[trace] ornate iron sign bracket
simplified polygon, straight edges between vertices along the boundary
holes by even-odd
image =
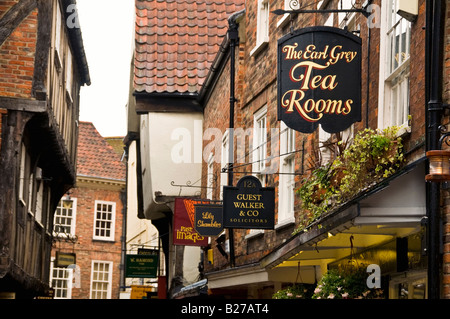
[[[301,1],[297,0],[291,0],[289,4],[290,10],[279,9],[271,11],[273,13],[277,15],[290,14],[313,13],[351,13],[353,12],[358,13],[362,13],[366,18],[371,14],[367,10],[367,8],[356,8],[354,3],[351,9],[303,9],[310,6],[312,4],[301,6]],[[342,0],[341,2],[341,8],[342,6]]]

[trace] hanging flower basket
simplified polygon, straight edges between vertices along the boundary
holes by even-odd
[[[314,288],[315,286],[311,284],[294,284],[292,285],[280,290],[273,294],[272,298],[275,299],[311,299],[314,292]]]
[[[384,295],[382,289],[369,289],[366,282],[368,275],[365,267],[350,267],[344,270],[340,269],[331,269],[322,277],[314,291],[312,298],[315,299],[384,299]]]

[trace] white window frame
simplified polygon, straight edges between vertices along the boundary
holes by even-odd
[[[45,184],[42,179],[42,177],[41,177],[37,180],[36,185],[37,190],[36,193],[36,200],[35,217],[36,221],[43,226],[44,224],[43,217],[44,209],[43,204],[44,206],[44,198]]]
[[[284,0],[284,10],[296,10],[300,9],[300,3],[299,1],[295,2],[293,2],[293,7],[290,7],[290,4],[292,0]],[[277,23],[277,27],[282,27],[286,25],[289,20],[290,15],[289,13],[285,13],[278,21]]]
[[[210,154],[207,162],[207,179],[206,183],[207,187],[206,192],[206,198],[212,200],[213,198],[214,188],[213,190],[214,180],[214,156],[211,152]]]
[[[318,131],[319,135],[319,150],[321,158],[321,165],[324,165],[329,163],[332,159],[332,155],[330,150],[326,148],[323,144],[328,141],[331,137],[331,134],[323,130],[321,126],[320,126]]]
[[[323,130],[321,126],[319,126],[319,149],[321,157],[321,164],[324,165],[328,164],[336,159],[334,157],[338,155],[333,153],[330,149],[326,148],[325,148],[323,144],[328,141],[331,137],[331,134]],[[341,136],[342,141],[349,141],[353,139],[354,135],[354,125],[351,125],[350,127],[341,132],[342,134],[342,138]]]
[[[116,204],[115,202],[105,201],[96,200],[95,202],[94,213],[93,234],[93,239],[95,240],[110,241],[114,241],[115,239],[115,230],[116,208]],[[96,235],[97,225],[98,218],[97,217],[98,212],[97,207],[99,205],[110,205],[112,206],[111,217],[111,221],[100,219],[100,223],[102,221],[110,222],[110,235],[108,236]]]
[[[409,121],[409,81],[410,59],[410,49],[411,23],[397,14],[395,8],[391,9],[397,4],[397,0],[388,0],[383,3],[381,10],[381,21],[380,32],[381,36],[380,43],[380,78],[379,95],[378,118],[378,128],[383,129],[392,126],[400,126],[400,130],[399,134],[410,132]],[[391,50],[393,38],[397,36],[399,41],[397,57],[395,53],[397,51],[395,48],[393,55]],[[401,52],[402,40],[402,29],[406,33],[404,46],[405,52]],[[393,66],[396,59],[398,65]],[[399,27],[401,33],[397,33]]]
[[[57,212],[58,208],[61,209],[70,209],[72,210],[71,215],[71,217],[64,216],[64,218],[70,218],[72,219],[70,227],[70,233],[68,234],[63,234],[59,232],[55,232],[55,230],[53,230],[53,234],[56,236],[67,236],[67,235],[71,236],[75,236],[76,228],[77,205],[77,198],[72,198],[68,199],[68,200],[63,197],[58,204],[57,210],[55,211],[54,218],[53,227],[55,228],[56,223],[56,219],[58,218]],[[68,202],[69,201],[73,202],[72,203],[72,208],[65,208],[64,206],[64,202]],[[61,225],[64,226],[68,226],[66,225]]]
[[[55,30],[55,51],[55,61],[57,64],[57,68],[61,70],[62,64],[61,42],[62,36],[62,13],[60,8],[59,1],[56,1],[56,9]]]
[[[73,74],[73,59],[72,54],[70,48],[67,49],[66,60],[66,71],[65,69],[66,77],[66,91],[67,99],[69,103],[73,103],[72,94]]]
[[[257,11],[257,19],[256,38],[256,42],[255,46],[250,53],[250,56],[256,55],[268,44],[269,40],[269,23],[270,9],[269,0],[258,0]]]
[[[72,297],[73,279],[73,274],[74,270],[71,268],[64,268],[54,267],[54,262],[55,258],[53,256],[52,258],[50,276],[50,286],[55,290],[54,299],[71,299]],[[63,273],[65,277],[63,278],[59,277],[59,276],[55,278],[54,275],[54,271],[58,271],[58,273]],[[66,286],[60,287],[55,287],[53,283],[55,282],[53,281],[57,281],[63,285],[66,284]],[[59,292],[63,290],[67,291],[67,295],[64,297],[59,296]]]
[[[279,186],[278,215],[276,228],[278,228],[295,222],[294,206],[295,198],[295,146],[296,134],[294,130],[287,127],[284,122],[280,122],[280,163]]]
[[[27,152],[25,144],[22,141],[21,146],[21,155],[19,177],[19,199],[25,207],[26,203],[24,196],[25,194],[25,180],[27,161]]]
[[[267,152],[268,135],[267,118],[267,105],[265,105],[254,114],[254,125],[252,159],[252,169],[256,176],[261,182],[263,187],[265,186],[265,175],[263,172],[267,166],[267,161],[268,157]]]
[[[228,166],[229,160],[229,130],[227,129],[223,135],[222,139],[221,150],[221,167],[222,169]],[[220,199],[223,199],[223,186],[227,186],[228,184],[228,171],[223,173],[221,169],[220,178]]]
[[[111,299],[112,282],[113,270],[113,262],[109,261],[99,260],[92,260],[91,263],[91,270],[90,289],[89,298],[92,299]],[[106,298],[93,298],[94,288],[94,283],[100,283],[107,284],[106,294]],[[108,265],[108,273],[107,271],[108,277],[106,281],[104,278],[99,279],[99,277],[95,278],[95,273],[94,268],[96,264],[100,265]],[[103,274],[106,272],[100,272]],[[99,290],[102,291],[106,291],[104,290]]]

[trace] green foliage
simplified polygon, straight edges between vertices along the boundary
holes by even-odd
[[[352,142],[331,164],[315,169],[309,177],[303,181],[302,186],[296,191],[302,201],[302,208],[304,212],[304,220],[296,232],[303,230],[326,212],[353,198],[358,194],[381,180],[390,176],[400,168],[404,161],[402,141],[397,135],[399,127],[391,127],[381,131],[366,129],[358,133],[354,138]]]
[[[275,299],[311,299],[313,294],[314,289],[314,285],[302,284],[295,284],[280,290],[273,294],[272,298]]]
[[[365,267],[351,267],[346,269],[331,269],[322,277],[314,291],[312,298],[315,299],[370,299],[383,298],[383,291],[380,289],[369,289],[366,282],[368,277],[368,274]]]

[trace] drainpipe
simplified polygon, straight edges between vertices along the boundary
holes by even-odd
[[[441,36],[442,30],[442,0],[427,0],[426,5],[426,68],[427,94],[428,125],[426,126],[427,134],[427,150],[435,150],[439,149],[440,128],[443,107],[441,96],[442,77],[441,68],[442,58],[441,60],[442,46]],[[441,279],[440,273],[441,265],[441,250],[442,240],[440,210],[440,184],[436,182],[432,182],[427,185],[427,245],[428,267],[428,299],[439,299]]]
[[[233,186],[233,182],[234,144],[234,122],[235,104],[236,100],[235,95],[235,63],[236,59],[235,54],[236,46],[239,40],[238,33],[239,24],[235,21],[245,13],[245,9],[231,15],[228,20],[229,24],[228,36],[230,41],[230,94],[229,135],[228,142],[229,140],[228,181],[228,186]],[[229,235],[230,247],[230,265],[233,269],[235,266],[234,232],[231,227],[228,231]]]

